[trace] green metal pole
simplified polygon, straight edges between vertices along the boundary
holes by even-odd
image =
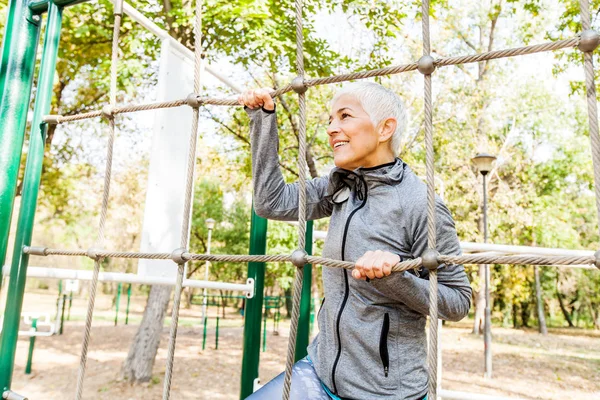
[[[262,342],[262,352],[265,352],[267,347],[267,320],[268,318],[265,309],[265,313],[263,321]]]
[[[131,284],[128,285],[127,294],[127,301],[126,312],[126,316],[125,325],[128,325],[128,321],[130,308],[131,292]]]
[[[34,0],[29,2],[29,7],[33,13],[37,14],[41,14],[47,11],[49,6],[50,0]],[[57,6],[61,7],[61,8],[78,4],[90,1],[91,0],[54,0],[53,3]]]
[[[70,315],[72,304],[73,297],[73,293],[71,291],[69,294],[69,306],[68,311],[67,320],[70,321]]]
[[[259,377],[260,345],[261,322],[263,305],[264,289],[265,263],[253,263],[248,263],[248,277],[254,279],[255,286],[254,297],[246,301],[246,309],[244,315],[245,320],[244,325],[244,341],[242,365],[240,398],[244,399],[253,393],[254,381]],[[261,255],[266,253],[267,220],[257,216],[253,208],[252,213],[249,255]]]
[[[10,390],[13,371],[19,324],[25,286],[28,258],[21,250],[24,245],[30,245],[42,166],[47,125],[40,123],[43,115],[49,112],[61,24],[62,10],[52,4],[49,8],[42,60],[40,67],[28,154],[23,183],[23,188],[8,289],[0,347],[0,391]],[[6,240],[10,218],[10,213],[19,164],[30,94],[35,55],[39,39],[39,24],[33,22],[33,16],[25,1],[13,0],[9,6],[9,23],[7,27],[0,70],[1,103],[0,112],[0,200],[0,266],[5,261]],[[5,79],[11,80],[7,86]]]
[[[64,322],[64,317],[66,305],[66,300],[67,296],[64,294],[63,293],[62,302],[62,306],[60,324],[60,330],[59,334],[61,335],[63,334]]]
[[[310,308],[311,300],[312,272],[312,264],[307,264],[303,268],[304,270],[300,309],[295,352],[295,362],[305,357],[306,357],[310,336],[310,316],[311,312]],[[306,227],[306,242],[305,249],[308,254],[312,256],[313,230],[313,221],[308,221]]]
[[[204,327],[203,328],[203,335],[202,350],[205,350],[206,341],[207,333],[207,323],[208,317],[205,315],[203,323]]]
[[[41,18],[32,14],[27,6],[27,2],[22,0],[11,0],[7,8],[7,19],[3,41],[0,68],[0,265],[4,265],[7,251],[10,226],[24,139],[37,50],[39,41],[40,25]],[[39,123],[34,126],[35,136],[39,134]]]
[[[219,334],[219,321],[220,319],[218,315],[216,318],[216,328],[215,335],[216,333],[215,342],[215,350],[218,350]]]
[[[122,288],[122,283],[118,283],[117,293],[116,298],[116,310],[115,317],[114,326],[117,326],[118,322],[119,307],[121,294]]]
[[[28,357],[25,370],[25,374],[31,374],[32,364],[32,360],[36,336],[31,336],[30,339],[30,344],[29,348]],[[37,323],[38,319],[37,318],[33,318],[32,320],[31,331],[36,332],[37,330]]]
[[[58,282],[58,296],[60,297],[61,293],[62,295],[63,289],[63,282],[64,281],[60,280]]]

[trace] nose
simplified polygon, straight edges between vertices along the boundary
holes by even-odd
[[[327,133],[330,137],[331,136],[334,134],[339,132],[339,126],[335,119],[333,119],[330,123],[327,129]]]

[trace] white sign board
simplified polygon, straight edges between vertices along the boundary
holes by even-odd
[[[65,282],[65,292],[69,292],[73,293],[78,292],[79,288],[79,282],[80,281],[76,280],[67,279]]]
[[[193,112],[190,107],[185,106],[154,111],[154,130],[153,134],[141,245],[140,252],[171,252],[181,246],[181,225],[182,227],[190,130],[192,123]],[[164,39],[162,44],[156,102],[186,98],[193,90],[193,63],[172,45],[169,39]],[[174,280],[177,273],[176,264],[170,260],[150,260],[140,259],[138,265],[138,275],[170,278]]]

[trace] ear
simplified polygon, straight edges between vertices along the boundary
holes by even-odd
[[[395,131],[397,126],[397,122],[396,118],[391,117],[386,119],[380,123],[379,134],[379,142],[385,142],[391,139]]]

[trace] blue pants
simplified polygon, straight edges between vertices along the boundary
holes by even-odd
[[[331,400],[331,397],[327,394],[312,365],[308,359],[304,358],[295,364],[292,371],[292,383],[290,393],[290,400]],[[282,398],[285,373],[281,373],[256,392],[245,399],[247,400],[278,400]]]
[[[318,377],[310,359],[306,357],[296,363],[293,368],[292,373],[292,381],[290,393],[290,400],[341,400],[338,396],[330,392],[328,388],[322,383]],[[253,394],[246,398],[246,400],[278,400],[282,398],[285,373],[281,373]],[[422,399],[427,400],[427,395]]]

